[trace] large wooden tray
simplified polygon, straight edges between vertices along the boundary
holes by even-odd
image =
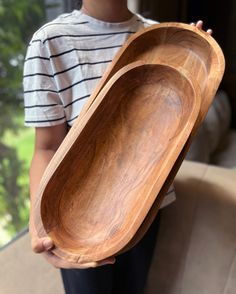
[[[77,139],[73,144],[69,141],[64,142],[50,163],[42,179],[38,201],[35,208],[38,216],[36,227],[40,237],[47,234],[53,239],[56,247],[53,252],[61,257],[71,261],[82,263],[100,260],[117,253],[129,243],[140,227],[152,206],[191,132],[199,113],[200,105],[200,91],[194,88],[191,80],[183,73],[170,66],[162,64],[145,64],[138,62],[124,67],[115,74],[106,84],[81,120],[76,133]]]

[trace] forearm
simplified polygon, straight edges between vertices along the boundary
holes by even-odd
[[[34,201],[35,196],[37,193],[39,186],[40,181],[44,172],[50,161],[55,153],[55,151],[53,150],[37,150],[34,154],[34,156],[33,156],[30,168],[30,191],[31,201]]]
[[[35,149],[33,157],[31,163],[29,175],[30,185],[30,198],[31,202],[30,211],[30,230],[34,229],[34,206],[36,198],[38,194],[39,187],[42,176],[49,163],[65,137],[67,133],[67,127],[66,123],[58,125],[49,127],[35,128]]]
[[[34,205],[37,195],[41,178],[42,178],[44,172],[50,161],[55,153],[55,150],[51,150],[40,149],[36,150],[32,159],[29,176],[30,180],[30,203],[31,201],[30,210],[30,217],[32,218],[34,215],[34,208],[33,210]]]

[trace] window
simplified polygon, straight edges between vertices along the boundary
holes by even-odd
[[[0,127],[0,231],[0,247],[4,245],[8,242],[18,233],[28,227],[29,203],[29,188],[28,171],[33,151],[34,129],[24,127],[24,110],[22,88],[22,72],[27,45],[33,33],[43,24],[63,12],[72,9],[72,1],[54,0],[1,0],[0,3]]]

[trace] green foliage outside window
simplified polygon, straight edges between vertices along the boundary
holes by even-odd
[[[33,130],[24,127],[23,117],[22,73],[25,54],[27,45],[32,35],[42,23],[45,19],[44,0],[0,0],[0,246],[18,232],[27,226],[28,220],[29,197],[28,186],[28,169],[32,154],[33,142]]]

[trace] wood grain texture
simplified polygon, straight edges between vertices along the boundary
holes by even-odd
[[[153,26],[132,36],[129,40],[121,49],[91,96],[82,113],[73,126],[51,162],[43,177],[35,209],[38,216],[36,223],[39,236],[51,235],[56,242],[55,253],[63,258],[84,263],[91,261],[98,260],[128,249],[138,242],[150,225],[157,212],[162,200],[178,169],[190,145],[191,141],[210,105],[221,80],[224,70],[224,59],[221,50],[212,37],[194,27],[183,24],[168,23]],[[172,93],[182,106],[186,108],[186,93],[178,94],[182,83],[178,84],[176,80],[185,81],[195,94],[188,96],[188,103],[200,96],[202,102],[198,117],[188,138],[186,137],[173,155],[173,145],[163,144],[163,148],[172,154],[171,160],[163,153],[157,157],[158,152],[153,152],[152,146],[160,142],[155,140],[154,131],[163,138],[164,134],[168,137],[173,135],[172,131],[178,132],[177,126],[182,128],[180,114],[177,107],[170,117],[165,117],[160,109],[168,109],[167,104],[153,100],[149,97],[166,97],[166,93]],[[135,181],[142,172],[146,175],[151,174],[156,175],[148,164],[139,174],[136,165],[140,165],[139,157],[135,157],[143,145],[145,150],[156,155],[156,160],[148,157],[148,161],[159,167],[158,171],[164,168],[165,172],[158,187],[160,192],[156,198],[157,189],[147,201],[154,179],[147,181],[145,176],[138,187]],[[127,202],[115,199],[110,192],[108,184],[112,182],[115,188],[120,186],[133,187],[127,195]],[[164,69],[165,82],[154,79],[154,71],[160,73],[160,68]],[[142,128],[133,112],[137,112],[145,122],[145,132]],[[149,128],[153,119],[158,124],[158,128]],[[151,114],[152,120],[142,117],[146,111]],[[128,104],[125,99],[127,91],[131,97]],[[142,75],[151,77],[151,83],[147,82]],[[146,202],[145,210],[142,204],[143,194]],[[153,69],[153,65],[143,65],[149,63],[160,64]],[[42,213],[42,218],[48,220],[42,225],[40,206]],[[119,168],[121,173],[119,181],[116,177]],[[97,218],[92,214],[86,214],[90,210],[96,213]],[[104,232],[106,225],[110,223],[110,229]],[[128,164],[124,167],[124,162],[123,157],[127,159]],[[140,112],[145,100],[144,112]],[[75,186],[83,196],[79,197]],[[87,184],[90,177],[95,180]],[[103,196],[91,197],[98,193]],[[128,209],[133,213],[128,217]],[[164,125],[169,119],[170,125]],[[116,162],[112,169],[111,162]],[[70,155],[72,151],[77,157]],[[92,186],[93,194],[89,193]],[[141,140],[136,140],[141,134]],[[74,201],[74,196],[80,200]],[[180,77],[175,79],[171,75]],[[89,123],[93,117],[93,124]],[[84,160],[82,164],[77,160]],[[104,96],[110,97],[107,101]],[[135,65],[130,63],[138,61]],[[85,149],[84,143],[89,148]],[[148,153],[141,151],[143,155]],[[119,190],[120,196],[123,190]],[[103,157],[104,151],[107,156]],[[156,113],[153,108],[158,109]],[[132,85],[130,89],[128,84]],[[66,207],[61,209],[57,207]]]
[[[85,125],[77,135],[77,139],[46,184],[41,199],[41,214],[43,225],[47,233],[54,241],[56,246],[55,253],[63,258],[83,263],[91,261],[96,261],[117,253],[130,241],[140,227],[178,156],[183,146],[190,134],[198,115],[200,106],[200,95],[197,96],[192,84],[183,74],[171,67],[165,65],[141,64],[129,64],[114,75],[101,92],[87,113]]]
[[[224,73],[225,63],[223,54],[221,49],[213,37],[208,34],[204,31],[200,30],[193,26],[181,23],[173,23],[169,22],[155,25],[142,30],[130,37],[123,47],[119,51],[113,61],[108,68],[106,72],[82,110],[81,117],[85,114],[87,110],[96,98],[99,92],[114,73],[124,66],[135,61],[142,61],[148,63],[165,63],[171,65],[177,69],[185,70],[188,75],[192,75],[193,81],[199,84],[201,89],[203,98],[200,116],[204,117],[206,108],[209,103],[209,97],[213,98],[215,94]],[[76,123],[80,123],[78,118]]]
[[[212,69],[208,72],[208,76],[205,83],[202,83],[201,75],[196,77],[192,71],[184,72],[187,74],[194,84],[194,89],[200,88],[202,98],[200,110],[198,118],[188,139],[183,148],[164,184],[147,216],[137,232],[131,241],[122,249],[120,253],[124,252],[128,250],[137,244],[145,234],[155,218],[163,200],[170,186],[173,182],[176,175],[187,153],[194,138],[210,107],[223,76],[225,67],[225,63],[223,54],[219,46],[214,40],[212,42],[212,37],[203,32],[204,36],[203,36],[209,43],[212,51],[211,55],[216,57],[212,60],[205,57],[205,63],[209,62],[213,62],[210,67]],[[186,28],[186,25],[183,25],[183,28]],[[202,36],[198,36],[199,40]],[[170,24],[171,27],[174,24]]]

